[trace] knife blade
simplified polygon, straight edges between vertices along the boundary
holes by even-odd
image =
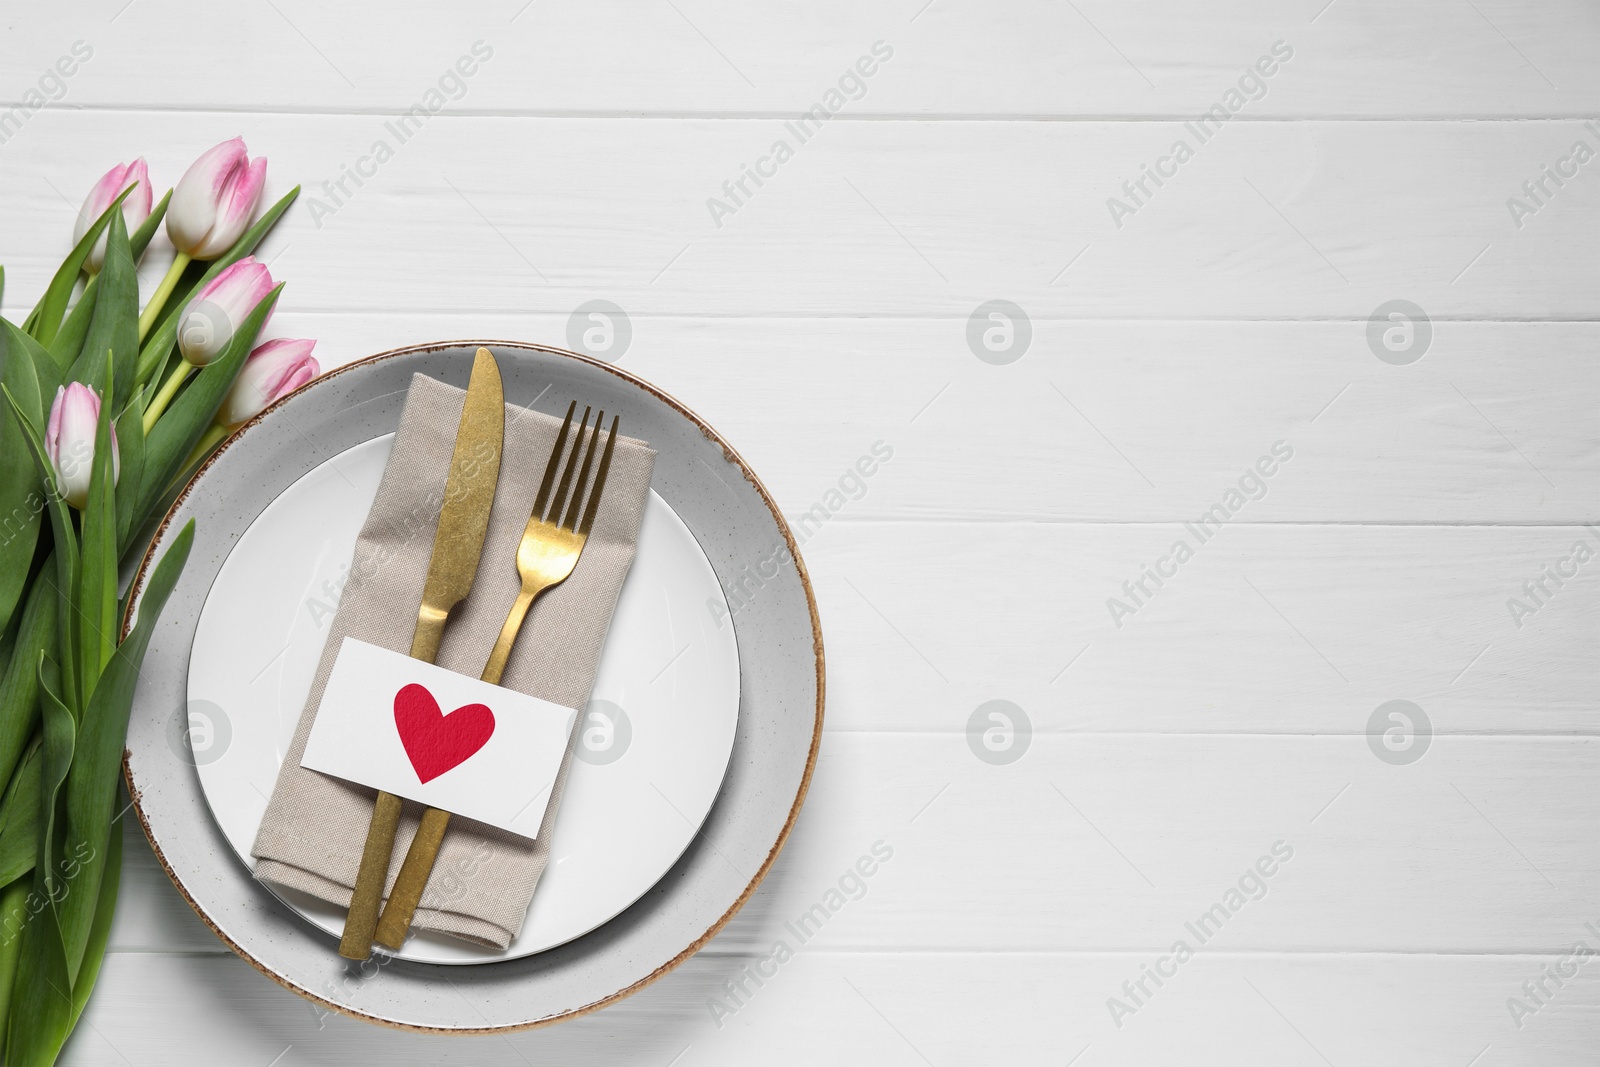
[[[422,594],[410,655],[430,663],[435,660],[449,614],[469,593],[476,575],[498,479],[504,432],[503,386],[495,359],[486,348],[477,349],[453,449],[451,464]],[[339,949],[340,957],[362,961],[369,958],[402,805],[400,797],[380,791],[377,797]]]

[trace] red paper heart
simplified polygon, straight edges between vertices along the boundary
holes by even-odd
[[[420,782],[425,784],[459,765],[481,749],[495,731],[495,718],[489,707],[483,704],[468,704],[444,715],[430,691],[424,685],[413,683],[403,687],[394,697],[394,717],[401,740]]]

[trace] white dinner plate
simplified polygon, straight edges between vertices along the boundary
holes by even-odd
[[[632,994],[683,963],[727,924],[770,871],[798,816],[821,741],[824,667],[817,608],[792,533],[754,472],[713,428],[657,387],[613,366],[547,347],[512,342],[466,341],[403,348],[336,369],[272,406],[227,440],[190,480],[162,522],[130,588],[136,611],[152,567],[194,523],[192,547],[145,655],[128,730],[125,772],[134,812],[177,890],[221,940],[270,979],[323,1007],[369,1021],[433,1033],[505,1032],[574,1018]],[[559,417],[574,397],[619,413],[629,432],[658,450],[650,484],[698,544],[734,610],[723,622],[737,634],[737,722],[721,785],[697,834],[684,821],[688,847],[640,897],[594,929],[531,955],[483,966],[459,966],[398,958],[358,968],[337,956],[335,939],[257,882],[212,808],[191,746],[190,668],[211,655],[208,601],[236,551],[277,499],[325,462],[396,430],[414,373],[465,386],[478,345],[489,346],[500,363],[507,402]],[[608,648],[598,693],[626,707],[634,737],[621,760],[580,768],[585,775],[624,770],[647,743],[641,719],[655,698],[637,695],[666,664],[657,660],[618,697],[605,678],[614,651]],[[308,613],[313,564],[303,561],[273,573],[257,594]],[[293,670],[269,662],[290,637],[253,637],[248,632],[237,640],[262,646],[241,686],[265,669],[283,672],[277,685],[287,688]],[[660,508],[640,538],[640,558],[672,541],[670,513]],[[674,635],[719,616],[701,600],[689,615],[671,614]],[[578,845],[565,830],[580,808],[576,794],[567,797],[556,829],[561,848]],[[314,544],[331,533],[320,513],[294,535]],[[676,684],[676,666],[656,680],[655,689]],[[325,563],[335,569],[349,554],[348,542]],[[544,907],[551,880],[535,894],[534,912]],[[628,608],[612,638],[635,618]]]
[[[723,780],[737,725],[739,694],[738,651],[722,591],[714,571],[689,530],[659,495],[649,492],[634,559],[613,617],[557,818],[551,860],[536,890],[526,923],[507,949],[499,952],[436,933],[416,932],[398,953],[402,959],[445,964],[479,963],[527,956],[579,937],[622,912],[663,876],[697,833]],[[394,438],[386,434],[333,456],[301,477],[274,499],[238,540],[216,577],[201,613],[188,674],[189,739],[205,798],[234,851],[253,868],[252,844],[312,683],[359,531],[373,502]],[[270,887],[300,914],[337,940],[346,911],[307,894]],[[482,560],[479,566],[514,565],[509,561]]]

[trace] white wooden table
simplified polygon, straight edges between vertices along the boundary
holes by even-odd
[[[1600,151],[1600,9],[1590,0],[1407,0],[736,3],[730,1],[389,3],[381,16],[298,0],[212,5],[98,0],[7,8],[0,48],[8,107],[41,85],[60,100],[0,124],[7,314],[31,300],[64,250],[82,192],[106,165],[143,153],[163,186],[201,149],[236,132],[271,159],[269,196],[301,181],[306,194],[263,253],[289,285],[272,332],[317,337],[325,367],[406,342],[487,335],[568,345],[574,310],[597,298],[624,308],[632,334],[620,364],[680,396],[741,448],[794,521],[812,515],[804,550],[824,615],[829,672],[828,732],[806,810],[774,873],[730,927],[685,967],[628,1001],[575,1023],[507,1038],[431,1039],[323,1016],[231,955],[181,902],[133,828],[112,956],[66,1061],[76,1064],[1067,1064],[1592,1064],[1600,1034],[1600,964],[1570,959],[1578,941],[1600,951],[1599,549],[1600,164],[1572,150]],[[829,890],[877,843],[893,854],[852,898]],[[880,441],[893,456],[858,486],[846,473]],[[827,921],[803,944],[786,927],[820,903]],[[81,40],[93,54],[57,83],[47,72]],[[996,299],[1022,310],[970,328],[975,310]],[[1234,514],[1213,536],[1193,524],[1216,503]]]

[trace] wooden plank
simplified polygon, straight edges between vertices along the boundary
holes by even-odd
[[[1578,796],[1597,770],[1594,740],[1435,737],[1423,760],[1404,767],[1376,759],[1364,738],[1077,736],[1036,732],[1022,760],[995,766],[976,758],[963,731],[925,734],[830,734],[806,811],[772,884],[720,941],[752,950],[796,926],[830,893],[876,841],[894,849],[858,901],[845,902],[815,935],[826,946],[881,950],[907,947],[996,951],[1165,949],[1182,936],[1281,841],[1294,857],[1278,864],[1262,899],[1247,899],[1213,939],[1231,951],[1550,951],[1570,942],[1591,917],[1600,864],[1572,843],[1594,833],[1600,814],[1592,804],[1552,809],[1547,795]]]
[[[986,300],[1008,299],[1035,321],[1061,317],[1225,319],[1336,318],[1365,323],[1379,307],[1403,298],[1433,319],[1594,319],[1600,306],[1600,265],[1589,238],[1600,218],[1600,185],[1582,170],[1518,228],[1506,202],[1583,138],[1593,150],[1600,137],[1579,122],[1251,122],[1219,132],[1131,215],[1112,218],[1111,199],[1131,202],[1120,186],[1190,133],[1172,123],[846,123],[813,137],[759,189],[748,181],[731,217],[707,207],[781,136],[796,140],[781,121],[466,119],[423,127],[359,188],[342,175],[392,134],[378,116],[261,116],[248,123],[251,143],[272,157],[271,190],[297,179],[307,186],[306,200],[263,251],[290,284],[285,308],[568,312],[580,301],[603,296],[638,314],[967,318]],[[52,112],[43,112],[6,148],[11,165],[0,182],[16,297],[39,290],[64,249],[78,190],[89,183],[79,145],[96,144],[108,159],[149,152],[156,181],[172,181],[200,145],[190,117],[161,113]],[[344,179],[348,197],[323,186]]]
[[[1600,1017],[1600,996],[1590,963],[1517,1029],[1506,1003],[1547,966],[1560,967],[1567,956],[1484,955],[1442,956],[1263,955],[1202,951],[1117,1028],[1106,1004],[1149,960],[1136,954],[837,953],[804,946],[780,965],[764,954],[742,957],[698,956],[628,1001],[559,1027],[503,1037],[445,1037],[388,1030],[320,1012],[234,958],[121,954],[110,958],[83,1022],[61,1062],[78,1067],[171,1061],[314,1065],[474,1063],[488,1067],[585,1063],[714,1065],[843,1063],[934,1064],[976,1063],[1105,1065],[1279,1063],[1396,1065],[1478,1062],[1535,1067],[1587,1063]],[[758,966],[769,973],[759,988],[748,976]],[[735,999],[726,989],[737,981],[747,991]]]
[[[124,835],[124,858],[122,879],[110,943],[112,953],[151,953],[170,952],[233,955],[224,943],[216,937],[179,894],[160,865],[134,815],[130,812],[122,822]]]
[[[836,489],[848,502],[830,509],[831,521],[1185,522],[1198,517],[1281,439],[1296,452],[1239,515],[1240,522],[1579,523],[1595,520],[1600,477],[1593,441],[1600,429],[1600,328],[1592,323],[1439,323],[1428,355],[1411,366],[1391,366],[1371,355],[1364,323],[1040,321],[1025,357],[1008,367],[983,364],[969,348],[959,319],[756,319],[629,315],[620,366],[664,388],[702,415],[741,451],[795,522]],[[316,337],[324,369],[392,347],[450,338],[499,337],[581,348],[583,330],[595,325],[575,304],[563,314],[281,311],[272,322],[274,335]],[[859,486],[847,473],[880,442],[894,454]],[[827,397],[826,404],[792,403],[795,395]]]
[[[1590,528],[1248,525],[1222,530],[1158,589],[1143,568],[1174,565],[1173,544],[1197,539],[1187,528],[1158,526],[829,523],[802,550],[818,589],[829,659],[829,726],[838,730],[955,730],[979,703],[1003,697],[1024,707],[1040,731],[1360,735],[1377,705],[1399,698],[1420,704],[1440,734],[1594,734],[1600,675],[1592,650],[1600,625],[1597,563],[1577,564],[1571,547],[1581,541],[1600,557],[1600,535]],[[1563,560],[1579,573],[1559,588],[1543,572]],[[1142,580],[1151,594],[1138,604],[1122,585]],[[1536,606],[1522,585],[1537,580],[1549,591]]]
[[[693,0],[673,5],[547,5],[515,0],[469,14],[416,1],[390,5],[384,17],[290,0],[263,7],[195,9],[167,0],[144,0],[135,12],[65,18],[44,8],[16,13],[0,53],[11,76],[3,92],[14,103],[79,38],[93,47],[92,58],[65,80],[64,106],[263,110],[403,110],[438,89],[445,113],[797,113],[817,102],[879,40],[893,53],[840,109],[842,115],[1099,117],[1193,114],[1210,107],[1280,40],[1292,54],[1240,113],[1247,116],[1587,116],[1600,104],[1600,90],[1589,54],[1597,32],[1593,7],[1571,0],[1530,8],[1503,0],[1467,6],[1441,0],[1272,3],[1249,0],[1199,6],[1176,0],[1132,4],[1090,0],[1066,7],[1033,0],[984,5],[874,2],[755,8],[723,0]],[[452,65],[478,41],[490,57],[469,77],[451,80]],[[182,63],[158,63],[178,39],[218,44],[184,49]]]
[[[1594,739],[1435,735],[1418,761],[1405,765],[1380,761],[1364,736],[1067,734],[1060,731],[1073,709],[1027,709],[1034,731],[1016,762],[1000,765],[978,758],[966,733],[971,708],[921,708],[927,733],[829,732],[803,818],[760,893],[715,940],[717,952],[764,950],[784,935],[827,950],[1150,951],[1165,949],[1211,913],[1200,931],[1226,951],[1473,953],[1560,951],[1593,920],[1600,865],[1593,851],[1570,846],[1600,833],[1600,810],[1589,804],[1551,805],[1549,797],[1581,797],[1600,768],[1600,743]],[[217,942],[190,917],[164,905],[120,910],[112,936],[116,949],[217,951]],[[143,846],[130,850],[130,883],[157,892]]]

